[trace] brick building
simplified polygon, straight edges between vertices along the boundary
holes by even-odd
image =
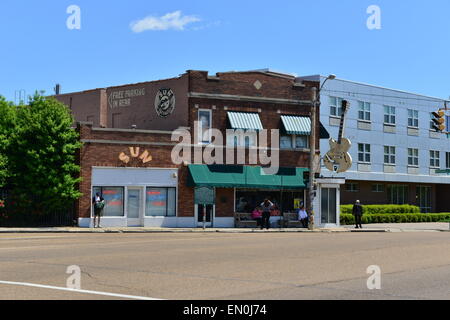
[[[80,226],[92,226],[92,196],[99,191],[107,201],[102,226],[146,226],[195,227],[201,224],[204,211],[210,227],[234,227],[234,212],[250,211],[265,198],[270,198],[278,207],[273,212],[272,222],[276,221],[280,211],[293,211],[301,201],[309,202],[306,190],[308,180],[310,121],[312,87],[319,87],[319,82],[302,80],[291,75],[263,70],[219,73],[211,77],[207,72],[190,70],[176,78],[60,95],[55,97],[69,106],[74,115],[83,145],[79,157],[83,182],[79,185],[83,195],[76,206]],[[331,181],[326,181],[327,198],[335,200],[317,200],[317,208],[326,205],[326,218],[321,210],[316,211],[316,222],[338,224],[339,187]],[[218,137],[208,129],[218,129],[224,138],[223,145],[206,154],[207,147],[219,142]],[[275,162],[278,153],[280,170],[274,175],[268,173],[268,159]],[[199,199],[209,191],[213,192],[213,201],[205,206]],[[204,154],[223,161],[213,164],[197,154]],[[174,161],[174,150],[177,146],[186,148],[179,155]],[[173,135],[189,134],[189,141]],[[269,131],[267,139],[260,135],[265,129]],[[279,134],[274,141],[270,129]],[[318,133],[321,127],[318,120],[315,124]],[[319,151],[319,134],[316,140],[316,147]],[[239,158],[239,152],[245,152],[243,158]],[[267,140],[267,146],[262,145],[263,140]],[[335,193],[330,198],[329,190]],[[257,156],[253,159],[252,150]]]

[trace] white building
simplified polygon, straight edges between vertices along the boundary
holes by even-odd
[[[449,136],[431,129],[432,117],[431,113],[441,108],[450,107],[449,101],[437,98],[339,79],[327,81],[320,93],[321,104],[320,111],[320,120],[333,138],[337,140],[339,131],[342,98],[351,103],[346,118],[344,136],[353,141],[350,153],[353,159],[353,167],[345,174],[334,174],[322,166],[321,174],[325,177],[344,176],[347,182],[341,193],[341,204],[352,204],[358,199],[364,204],[413,204],[419,206],[423,212],[450,212],[450,202],[445,200],[445,196],[450,194],[450,177],[444,170],[450,170],[450,143]],[[328,141],[322,139],[321,152],[322,158],[329,149]],[[322,84],[327,77],[317,76],[301,77],[305,80],[320,80]],[[449,117],[445,118],[449,124]]]

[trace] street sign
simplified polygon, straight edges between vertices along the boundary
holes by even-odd
[[[198,187],[196,188],[195,189],[195,194],[194,198],[195,200],[195,204],[208,205],[214,205],[215,203],[215,191],[213,187]]]

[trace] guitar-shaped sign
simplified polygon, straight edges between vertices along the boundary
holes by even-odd
[[[351,147],[351,142],[348,138],[343,138],[344,131],[345,117],[349,107],[349,102],[343,99],[342,104],[342,112],[339,133],[338,142],[332,138],[329,140],[330,146],[330,151],[328,151],[324,157],[324,161],[325,167],[329,170],[333,172],[339,173],[346,172],[352,165],[352,157],[348,152]]]

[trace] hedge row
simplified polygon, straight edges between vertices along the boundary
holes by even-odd
[[[387,223],[407,223],[430,222],[438,222],[450,219],[450,213],[428,214],[423,214],[417,213],[415,214],[369,214],[363,215],[362,220],[362,224]],[[355,220],[353,215],[349,214],[341,214],[340,219],[341,225],[350,225],[355,224]]]
[[[363,205],[363,214],[403,214],[407,213],[411,214],[420,213],[420,208],[416,206],[408,205]],[[341,214],[352,214],[353,205],[341,205]]]

